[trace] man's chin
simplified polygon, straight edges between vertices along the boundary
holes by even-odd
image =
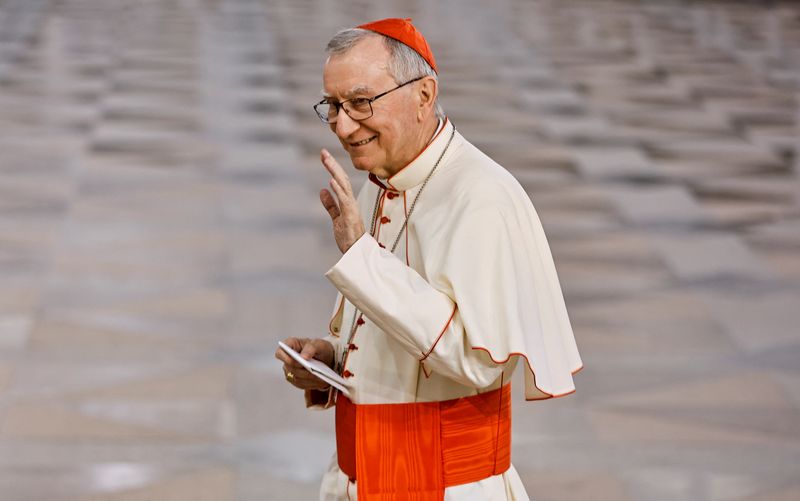
[[[353,158],[351,155],[351,160],[354,168],[360,171],[364,171],[369,172],[374,168],[374,163],[368,158],[358,156]]]
[[[378,162],[374,157],[368,156],[351,156],[351,162],[355,169],[364,172],[368,172],[374,174],[379,177],[385,179],[389,176],[382,162]]]

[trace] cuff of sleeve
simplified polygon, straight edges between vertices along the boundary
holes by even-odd
[[[321,410],[331,408],[335,403],[335,390],[332,386],[324,390],[305,390],[305,399],[306,407]]]
[[[351,275],[359,270],[363,272],[364,267],[363,264],[366,260],[368,254],[378,249],[378,243],[370,234],[364,233],[343,255],[337,263],[326,272],[325,276],[338,288],[344,284],[343,278]]]

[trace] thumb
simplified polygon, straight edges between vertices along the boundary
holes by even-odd
[[[307,360],[313,359],[317,351],[315,344],[311,342],[309,342],[304,345],[300,355]]]

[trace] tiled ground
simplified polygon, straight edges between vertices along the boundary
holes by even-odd
[[[794,163],[800,84],[800,7],[793,3],[632,1],[441,0],[436,2],[287,0],[0,0],[0,501],[245,501],[314,499],[320,474],[333,450],[331,414],[304,411],[300,396],[285,385],[272,355],[276,341],[290,335],[321,335],[335,292],[321,275],[337,256],[316,191],[326,180],[317,160],[318,148],[338,146],[309,108],[319,94],[323,44],[338,29],[389,15],[411,17],[428,37],[440,63],[444,107],[462,133],[512,171],[529,191],[548,231],[586,368],[577,377],[578,393],[565,399],[516,405],[514,461],[533,499],[541,501],[604,500],[788,501],[800,499],[800,175]]]

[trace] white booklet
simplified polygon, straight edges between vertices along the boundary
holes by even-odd
[[[337,389],[343,394],[349,398],[349,394],[346,381],[339,375],[324,363],[316,359],[308,360],[304,359],[301,355],[292,348],[279,340],[279,347],[310,372],[323,381],[331,385]]]

